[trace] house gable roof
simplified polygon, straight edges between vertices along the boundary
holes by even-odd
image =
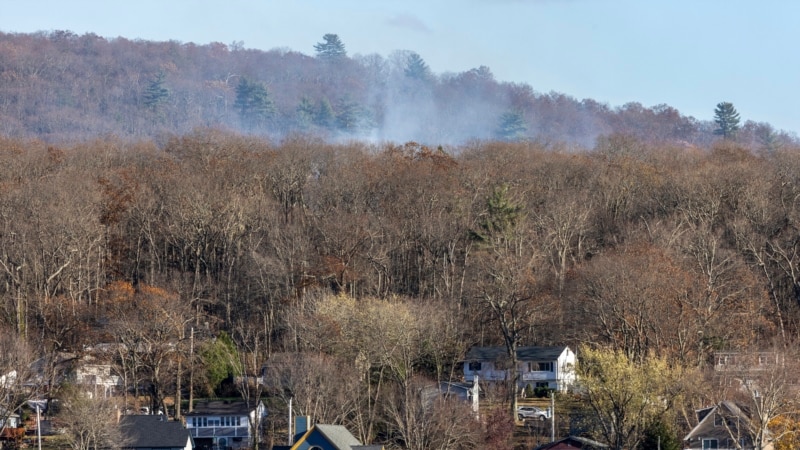
[[[463,383],[455,382],[441,381],[439,384],[439,391],[444,394],[457,394],[466,395],[470,394],[474,387],[474,383]]]
[[[685,436],[684,441],[689,441],[693,439],[706,438],[714,438],[723,439],[731,437],[729,431],[723,426],[716,426],[715,422],[715,418],[719,413],[726,417],[737,417],[740,430],[752,430],[753,425],[749,417],[749,414],[732,401],[723,401],[718,404],[710,408],[705,408],[698,411],[699,423]]]
[[[317,443],[312,445],[319,445],[320,438],[329,444],[331,448],[338,450],[382,450],[384,446],[378,445],[364,445],[349,432],[346,427],[340,425],[320,424],[316,424],[294,443],[290,448],[293,449],[305,448],[308,443]]]
[[[517,358],[521,361],[554,361],[558,359],[561,354],[569,349],[565,346],[528,346],[517,348]],[[473,347],[466,353],[465,361],[496,361],[505,358],[507,354],[506,347]]]
[[[121,448],[148,448],[152,449],[165,448],[185,448],[191,439],[190,433],[180,422],[168,421],[164,415],[127,415],[120,418],[120,431],[123,437]]]
[[[339,450],[349,450],[354,446],[362,446],[362,443],[355,438],[344,426],[339,425],[317,424],[315,427],[325,438]]]
[[[602,443],[590,439],[577,436],[568,436],[568,437],[549,443],[541,445],[535,448],[535,450],[562,449],[560,448],[592,449],[606,449],[609,447]]]

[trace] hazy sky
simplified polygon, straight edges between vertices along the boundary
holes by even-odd
[[[636,101],[648,107],[664,103],[700,120],[712,120],[715,105],[721,101],[732,101],[743,119],[770,123],[779,129],[800,133],[800,63],[797,46],[800,41],[800,1],[787,0],[281,0],[0,0],[0,32],[23,32],[69,30],[79,34],[93,32],[104,37],[206,43],[243,41],[245,47],[258,49],[287,48],[311,55],[325,33],[338,34],[350,55],[377,53],[385,57],[395,50],[413,50],[420,54],[435,73],[460,72],[484,65],[491,69],[497,80],[529,84],[538,92],[556,91],[579,99],[591,98],[614,107]]]

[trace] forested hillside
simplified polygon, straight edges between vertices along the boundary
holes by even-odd
[[[2,145],[2,264],[6,299],[5,322],[21,330],[35,328],[43,306],[54,299],[93,306],[113,283],[156,286],[180,294],[184,301],[197,303],[196,314],[209,313],[219,329],[230,329],[237,321],[268,313],[275,338],[282,336],[280,323],[293,322],[278,312],[314,291],[365,298],[417,299],[459,312],[479,302],[488,265],[530,272],[522,281],[543,304],[529,342],[575,342],[602,337],[635,353],[655,349],[689,363],[702,361],[712,342],[717,349],[795,335],[800,328],[796,311],[800,288],[794,274],[800,160],[795,148],[759,157],[725,141],[707,151],[648,146],[629,139],[610,140],[594,153],[574,154],[529,144],[479,144],[455,154],[410,143],[400,146],[337,145],[299,138],[274,145],[262,140],[208,130],[170,139],[161,149],[148,142],[132,144],[105,138],[66,148],[4,138]],[[605,302],[619,302],[637,299],[643,320],[657,321],[660,325],[625,328]],[[501,336],[484,331],[481,315],[469,314],[467,344],[496,342]],[[732,326],[727,320],[752,320],[752,326]],[[300,344],[277,339],[278,349]],[[677,333],[693,337],[679,345]]]
[[[419,55],[406,50],[387,57],[348,55],[336,36],[326,35],[311,57],[291,50],[255,51],[236,46],[134,41],[54,31],[35,35],[0,34],[0,356],[0,368],[42,388],[47,383],[18,369],[41,355],[54,380],[57,355],[96,355],[100,347],[116,349],[106,356],[124,380],[126,394],[146,394],[154,411],[172,397],[228,395],[270,399],[272,409],[294,400],[295,412],[325,423],[344,424],[363,442],[384,442],[388,448],[510,449],[511,416],[503,404],[477,428],[467,407],[450,402],[432,402],[422,392],[432,381],[459,380],[464,355],[471,346],[567,345],[578,351],[585,392],[618,376],[618,390],[635,389],[640,409],[613,416],[628,421],[607,432],[602,408],[586,398],[560,398],[583,405],[581,433],[620,448],[644,448],[655,439],[666,447],[695,423],[694,410],[742,393],[709,374],[715,352],[780,352],[783,372],[770,371],[753,398],[763,430],[778,417],[787,429],[796,423],[794,351],[800,329],[800,147],[793,136],[751,121],[740,126],[733,104],[719,103],[717,125],[694,120],[665,105],[614,107],[496,80],[486,66],[458,74],[433,74]],[[265,442],[283,444],[282,412],[271,417]],[[565,419],[558,432],[569,433],[576,424]],[[506,400],[500,392],[489,393],[489,401]],[[0,409],[12,411],[17,405],[0,401]]]
[[[187,132],[197,127],[223,127],[278,138],[294,132],[313,133],[332,139],[404,142],[414,141],[432,145],[462,144],[473,139],[534,140],[541,142],[567,142],[592,148],[596,137],[620,132],[648,142],[681,142],[687,145],[706,145],[713,140],[713,123],[687,117],[668,105],[645,106],[635,103],[612,107],[589,99],[579,100],[562,93],[537,91],[535,85],[495,81],[491,68],[482,66],[462,73],[435,74],[420,55],[410,50],[399,50],[390,55],[349,55],[337,35],[325,35],[315,49],[275,49],[268,51],[246,49],[241,43],[197,45],[193,43],[134,41],[123,38],[107,39],[91,34],[77,35],[66,30],[31,34],[0,33],[0,133],[8,136],[41,138],[51,142],[66,142],[108,135],[140,138]],[[792,138],[766,124],[750,122],[746,119],[739,140],[755,147],[767,147]]]
[[[411,143],[400,146],[336,145],[300,137],[274,145],[261,139],[207,130],[171,138],[161,148],[151,143],[101,139],[63,148],[7,138],[0,142],[2,321],[38,347],[37,352],[76,351],[98,342],[135,342],[139,339],[185,339],[189,325],[197,330],[199,342],[226,331],[241,350],[256,349],[262,364],[290,351],[304,364],[340,365],[344,384],[355,360],[394,383],[410,381],[414,374],[447,379],[459,375],[457,363],[470,345],[502,345],[505,329],[498,325],[512,317],[519,343],[541,345],[594,343],[618,350],[638,361],[657,354],[685,367],[701,367],[715,350],[771,346],[775,342],[793,342],[799,330],[797,263],[800,155],[796,147],[758,156],[726,140],[704,150],[648,145],[632,138],[608,138],[593,152],[575,154],[531,144],[489,143],[465,147],[456,154]],[[160,377],[161,396],[174,390],[174,360],[164,360],[160,372],[141,368],[137,377]],[[351,413],[314,411],[322,420],[353,421]],[[164,311],[166,326],[154,311]],[[368,426],[361,436],[375,436]],[[350,381],[357,390],[359,374]]]

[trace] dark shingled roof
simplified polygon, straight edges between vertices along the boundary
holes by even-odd
[[[186,416],[205,416],[209,415],[230,416],[244,416],[249,414],[249,412],[255,409],[254,407],[248,408],[246,402],[242,401],[225,401],[219,400],[217,401],[203,401],[195,403],[194,407],[192,412],[183,413]]]
[[[122,448],[185,448],[190,437],[189,431],[179,422],[167,420],[166,416],[160,415],[125,415],[120,418],[120,429],[122,436]]]
[[[565,448],[588,449],[596,449],[600,450],[609,448],[608,446],[602,443],[586,438],[575,436],[570,436],[557,441],[541,445],[535,448],[535,450],[547,450],[553,448]]]
[[[527,347],[519,347],[517,350],[517,358],[521,361],[556,361],[567,347],[563,346],[543,347],[533,346]],[[505,358],[507,354],[505,347],[473,347],[466,353],[465,361],[496,361]]]

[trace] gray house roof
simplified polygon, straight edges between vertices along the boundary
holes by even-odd
[[[551,346],[547,347],[533,346],[517,348],[517,357],[519,361],[554,361],[569,347],[563,346]],[[497,346],[499,347],[473,347],[466,353],[465,361],[495,361],[500,360],[506,357],[507,352],[505,347]]]
[[[314,426],[328,441],[338,449],[343,450],[349,450],[355,446],[357,447],[362,446],[362,443],[355,438],[344,426],[338,425],[322,424],[318,424]]]
[[[120,417],[120,429],[123,440],[121,447],[126,448],[171,449],[185,448],[191,437],[188,430],[179,422],[169,421],[162,415],[128,415]]]

